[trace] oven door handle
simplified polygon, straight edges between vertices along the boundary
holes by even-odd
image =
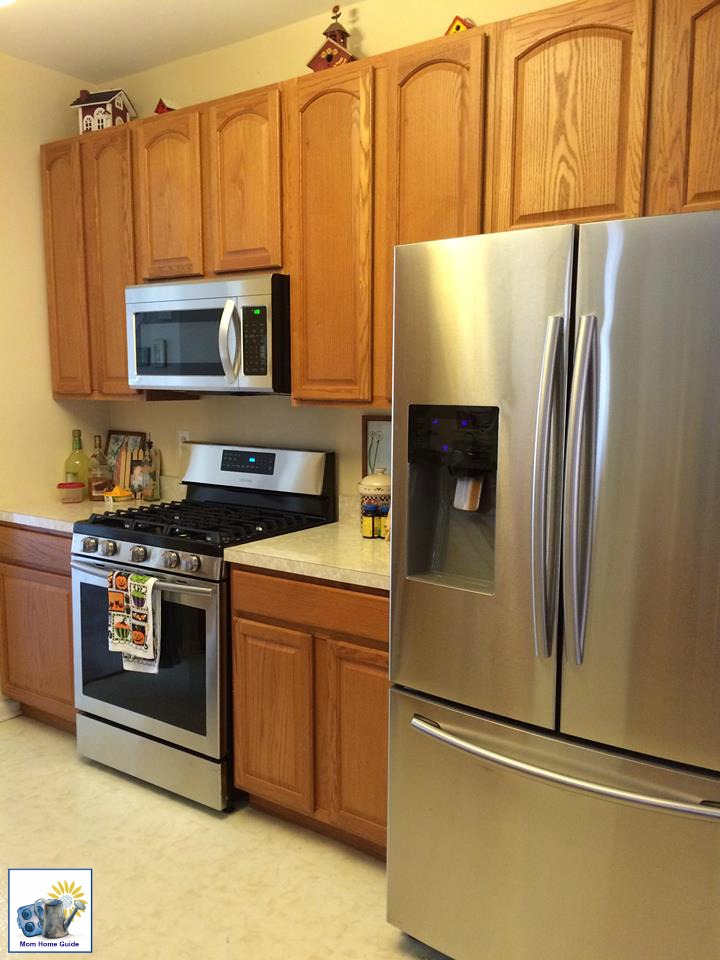
[[[182,593],[199,596],[212,596],[217,588],[213,587],[202,587],[169,582],[158,579],[156,589],[173,593]],[[71,568],[80,572],[104,577],[106,572],[103,568],[86,564],[73,560],[71,563]]]

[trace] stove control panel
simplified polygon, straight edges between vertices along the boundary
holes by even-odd
[[[72,554],[100,568],[115,569],[134,566],[138,571],[163,577],[163,570],[172,571],[175,576],[181,575],[217,581],[224,579],[225,567],[223,557],[203,554],[200,543],[194,547],[197,552],[186,552],[180,549],[166,548],[160,545],[142,544],[128,540],[92,536],[86,532],[73,534]]]
[[[223,449],[221,464],[221,470],[227,472],[272,475],[275,467],[276,454],[265,451],[250,451],[234,449]]]

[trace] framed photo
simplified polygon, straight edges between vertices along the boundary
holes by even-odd
[[[373,414],[363,415],[362,422],[363,476],[374,472],[379,468],[385,468],[387,472],[391,473],[391,456],[392,438],[391,417]]]
[[[112,473],[114,483],[119,483],[124,486],[128,486],[131,470],[131,461],[133,452],[140,449],[144,450],[146,439],[146,432],[136,431],[108,430],[105,448],[105,454],[108,460],[108,464]],[[119,477],[117,469],[119,465],[118,460],[125,451],[126,455],[126,468],[124,477]]]

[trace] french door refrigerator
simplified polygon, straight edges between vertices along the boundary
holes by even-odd
[[[395,313],[388,917],[397,927],[459,960],[705,960],[720,956],[720,222],[720,211],[573,226],[566,225],[397,247]]]

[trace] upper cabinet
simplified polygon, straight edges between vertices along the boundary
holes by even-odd
[[[128,385],[125,309],[125,286],[135,283],[135,266],[132,211],[131,134],[127,124],[110,129],[97,137],[85,135],[80,142],[82,169],[88,304],[94,392],[115,396],[138,395]],[[75,349],[73,343],[64,349]]]
[[[138,123],[133,131],[136,177],[136,241],[140,280],[203,276],[202,193],[200,158],[200,114],[198,110],[174,112]]]
[[[655,26],[646,213],[650,215],[716,208],[720,207],[720,0],[655,0]]]
[[[498,38],[493,126],[494,145],[488,199],[488,221],[492,231],[553,223],[639,216],[642,212],[649,46],[649,0],[584,0],[514,19],[502,24]]]
[[[203,109],[205,155],[203,159],[205,202],[206,271],[219,273],[281,266],[282,261],[281,216],[280,92],[276,85],[211,103]]]
[[[369,402],[372,398],[371,355],[372,343],[373,109],[373,68],[366,64],[351,64],[288,84],[288,258],[291,276],[291,311],[293,331],[293,396],[298,400]]]
[[[53,392],[59,395],[89,396],[92,390],[90,346],[87,311],[81,162],[79,141],[75,139],[47,145],[41,148],[41,165],[43,189],[45,246],[50,346]]]

